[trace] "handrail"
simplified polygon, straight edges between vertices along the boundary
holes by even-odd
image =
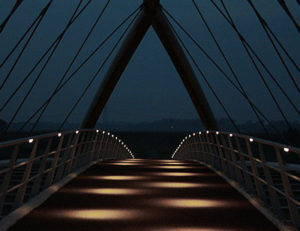
[[[6,216],[31,198],[35,196],[45,189],[61,180],[68,175],[82,167],[86,166],[95,161],[99,161],[106,158],[112,159],[117,158],[134,158],[132,152],[124,143],[121,139],[111,133],[94,129],[84,129],[73,131],[52,133],[0,143],[0,217]]]
[[[216,131],[201,131],[187,136],[183,139],[175,150],[172,156],[173,159],[191,159],[199,161],[221,172],[223,175],[237,183],[249,193],[255,196],[274,214],[282,219],[300,229],[300,149],[295,147],[285,145],[245,135]]]

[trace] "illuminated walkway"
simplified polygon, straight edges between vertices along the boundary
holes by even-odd
[[[92,167],[61,189],[38,208],[21,220],[9,230],[52,231],[72,230],[81,231],[127,231],[131,230],[144,231],[203,231],[226,230],[230,231],[241,230],[278,230],[274,226],[234,189],[221,178],[209,169],[196,163],[185,161],[159,160],[123,160],[121,161],[106,161]]]

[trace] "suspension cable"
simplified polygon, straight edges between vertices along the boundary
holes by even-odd
[[[253,106],[249,101],[249,97],[246,92],[243,86],[239,80],[236,73],[233,69],[233,68],[220,45],[212,31],[206,20],[204,16],[200,10],[199,6],[196,4],[195,0],[192,0],[193,3],[197,11],[206,27],[214,41],[219,51],[224,59],[232,74],[234,78],[237,82],[241,90],[244,94],[246,97],[247,102],[258,120],[259,123],[267,135],[268,134],[269,134],[261,118]]]
[[[299,87],[296,82],[291,72],[288,67],[279,51],[272,38],[268,30],[270,30],[270,28],[267,23],[258,11],[254,5],[252,1],[253,0],[248,0],[248,2],[255,13],[265,32],[274,49],[278,56],[280,60],[288,74],[289,77],[293,83],[298,92],[300,93],[300,91]],[[291,104],[291,101],[289,97],[289,101]],[[300,114],[299,110],[296,111]],[[293,103],[292,104],[296,107]]]
[[[264,115],[250,99],[244,94],[241,90],[228,76],[214,61],[212,62],[223,75],[230,83],[241,95],[247,99],[248,98],[250,103],[252,104],[255,109],[260,115],[265,120],[266,120],[272,129],[281,136],[283,140],[286,140],[282,136],[281,134],[268,118]],[[175,23],[193,42],[202,52],[203,50],[199,44],[193,37],[190,33],[186,31],[184,27],[165,9],[164,10],[170,17]]]
[[[16,49],[24,39],[29,32],[40,18],[43,13],[43,12],[47,6],[44,8],[43,8],[36,18],[35,18],[31,24],[21,37],[10,52],[8,54],[1,63],[0,66],[1,69],[2,67],[7,61],[14,52]],[[51,1],[53,0],[49,0]]]
[[[2,23],[0,26],[0,34],[1,34],[6,25],[12,16],[19,7],[23,1],[24,0],[16,0],[16,2],[13,7],[11,11],[4,21]]]
[[[280,5],[286,13],[293,23],[300,34],[300,27],[293,16],[288,7],[285,1],[283,0],[277,0]],[[300,1],[298,0],[297,1],[299,5],[300,3]]]
[[[285,114],[274,95],[271,89],[265,79],[262,73],[256,63],[244,41],[245,41],[245,38],[240,35],[242,34],[238,33],[237,33],[240,40],[251,62],[255,68],[260,78],[264,84],[264,85],[269,93],[275,104],[286,124],[289,129],[292,130],[292,128]],[[238,30],[232,18],[230,13],[227,8],[223,0],[220,0],[227,14],[227,15],[236,31]]]
[[[66,76],[69,72],[74,63],[78,57],[83,48],[87,42],[87,41],[94,30],[98,23],[102,17],[109,4],[111,0],[108,0],[104,6],[104,7],[97,18],[96,19],[94,23],[90,29],[87,35],[82,43],[74,56],[74,57],[64,73],[52,94],[57,91],[57,90],[60,86],[64,80]],[[45,112],[50,103],[52,99],[52,97],[50,100],[46,102],[46,104],[31,128],[31,132],[35,129],[41,118]]]
[[[86,94],[88,90],[97,77],[100,72],[111,56],[122,40],[140,13],[140,10],[131,21],[115,44],[107,56],[98,69],[86,87],[77,100],[65,118],[61,124],[59,128],[59,130],[61,130],[65,124],[68,119],[76,108],[82,99]]]
[[[203,79],[206,83],[213,94],[224,111],[228,118],[231,122],[234,127],[238,133],[241,133],[238,127],[234,121],[232,117],[226,108],[221,100],[218,96],[216,92],[213,88],[212,86],[207,79],[205,75],[198,64],[197,63],[195,59],[192,55],[188,48],[186,46],[182,39],[177,32],[173,26],[170,22],[166,16],[169,25],[182,46],[194,64],[199,72]]]
[[[20,111],[28,98],[37,82],[40,78],[43,72],[47,66],[50,60],[54,54],[58,47],[58,46],[62,40],[63,36],[64,38],[65,33],[69,28],[79,9],[83,1],[84,0],[80,0],[68,23],[66,27],[56,43],[53,49],[42,68],[37,76],[21,102],[17,108],[17,109],[13,115],[5,129],[4,133],[7,132],[7,131]],[[90,1],[86,4],[88,4],[92,1]],[[82,12],[84,11],[79,11]]]
[[[42,55],[40,58],[31,69],[25,77],[18,85],[16,88],[4,103],[0,109],[0,112],[2,112],[7,106],[10,102],[15,96],[17,92],[21,89],[24,84],[35,70],[40,64],[48,54],[51,50],[53,50],[56,45],[57,47],[57,44],[62,38],[66,32],[75,21],[81,14],[88,4],[90,4],[91,0],[90,1],[86,3],[86,4],[76,16],[72,17],[72,19],[68,25],[65,28],[57,37],[48,48]]]
[[[11,67],[8,73],[2,83],[0,87],[0,90],[2,90],[5,84],[10,77],[15,68],[19,61],[26,49],[33,36],[38,28],[44,17],[50,6],[52,2],[52,0],[50,0],[50,1],[42,11],[39,16],[37,23],[29,36],[28,40],[26,41],[24,45],[12,66]]]
[[[136,9],[128,16],[114,29],[112,31],[87,57],[71,74],[61,85],[57,90],[56,92],[53,92],[53,94],[36,110],[24,123],[20,128],[18,131],[22,131],[28,124],[43,108],[47,103],[49,101],[63,88],[64,88],[66,84],[70,81],[81,68],[97,53],[97,51],[114,35],[130,18],[141,8],[139,7]]]

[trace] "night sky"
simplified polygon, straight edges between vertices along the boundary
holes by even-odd
[[[136,122],[157,120],[165,118],[193,119],[198,117],[193,105],[172,63],[154,31],[151,27],[137,50],[115,89],[106,107],[101,119],[112,121]],[[245,53],[236,34],[208,0],[196,1],[229,59],[251,99],[271,120],[283,120]],[[106,2],[102,0],[93,1],[66,34],[45,71],[15,121],[24,121],[41,105],[52,92],[90,28]],[[77,5],[79,1],[75,0],[54,1],[21,59],[4,88],[0,92],[0,106],[4,102],[59,33],[63,30]],[[275,53],[253,11],[246,0],[226,0],[225,2],[242,34],[254,48],[299,109],[299,95]],[[41,121],[61,122],[125,28],[116,34],[53,100]],[[238,122],[256,119],[246,102],[201,52],[179,29],[181,36],[219,96],[234,118]],[[161,0],[162,5],[186,28],[226,72],[232,77],[229,70],[206,29],[191,0]],[[300,55],[299,34],[291,21],[276,1],[268,1],[254,0],[253,2],[299,66]],[[141,4],[142,0],[112,0],[101,20],[71,70],[75,70],[80,63],[119,23]],[[21,36],[48,1],[25,0],[10,20],[0,36],[0,63],[3,60]],[[80,123],[107,69],[107,64],[93,85],[68,121]],[[38,72],[39,68],[33,74],[6,109],[1,112],[0,118],[8,121],[26,93]],[[290,121],[300,121],[299,116],[270,79],[266,72],[262,71]],[[226,117],[224,113],[205,83],[195,69],[196,74],[215,114],[218,119]],[[6,17],[15,1],[0,0],[0,23]],[[297,21],[300,22],[300,7],[295,0],[286,0]],[[0,82],[4,79],[15,59],[15,54],[0,70]],[[300,84],[299,73],[287,58],[283,55],[296,81]],[[19,47],[16,52],[21,52]]]

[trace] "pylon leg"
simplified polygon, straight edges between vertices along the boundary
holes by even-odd
[[[142,10],[136,20],[128,34],[111,64],[103,80],[85,117],[81,125],[81,128],[93,128],[97,122],[99,117],[105,106],[109,98],[127,65],[151,24],[151,20],[147,15],[144,10]]]
[[[175,35],[166,17],[160,8],[158,8],[153,15],[152,19],[152,25],[157,34],[169,55],[181,78],[191,98],[203,124],[206,129],[211,130],[217,130],[218,126],[214,116],[211,109],[201,88],[198,81],[196,76],[190,64]]]

